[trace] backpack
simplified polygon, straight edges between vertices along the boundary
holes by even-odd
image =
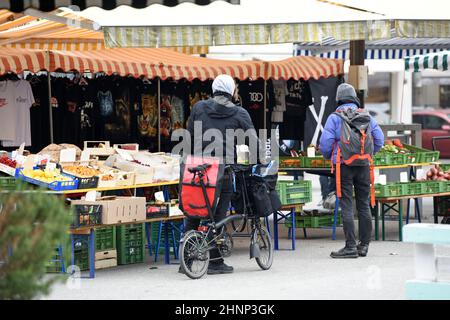
[[[371,188],[370,192],[371,198],[371,206],[375,206],[374,179],[374,168],[372,156],[374,151],[374,146],[370,123],[371,119],[370,114],[364,109],[353,109],[350,108],[333,112],[342,119],[340,142],[335,144],[335,148],[337,148],[336,157],[336,193],[339,199],[342,195],[341,190],[341,176],[340,172],[341,160],[348,166],[370,166],[370,178]]]
[[[224,172],[224,167],[219,158],[209,157],[198,157],[189,155],[185,161],[183,161],[180,167],[181,171],[179,201],[179,207],[185,216],[192,218],[209,218],[209,215],[205,199],[198,175],[189,172],[189,168],[205,164],[209,164],[210,166],[206,171],[206,175],[203,182],[204,182],[208,199],[213,215],[218,202],[221,189],[221,182]]]

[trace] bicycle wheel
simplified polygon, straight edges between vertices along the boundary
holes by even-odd
[[[182,270],[189,278],[194,279],[198,279],[205,275],[207,271],[209,263],[209,252],[205,234],[194,230],[191,230],[184,236],[180,246],[180,263]]]
[[[270,269],[273,262],[273,255],[274,249],[272,240],[270,235],[265,226],[261,226],[255,230],[256,239],[252,239],[257,243],[260,253],[259,257],[255,258],[257,263],[261,269],[266,270]]]

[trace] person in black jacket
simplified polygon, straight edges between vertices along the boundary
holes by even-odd
[[[247,111],[243,108],[233,103],[233,98],[236,93],[236,86],[233,78],[227,75],[219,75],[214,81],[212,85],[213,97],[207,100],[199,101],[193,106],[187,127],[193,142],[198,142],[199,137],[194,137],[194,126],[202,125],[202,137],[207,130],[212,129],[220,131],[223,141],[223,150],[222,154],[210,154],[213,156],[222,158],[224,164],[234,164],[236,157],[236,141],[226,144],[226,133],[227,129],[231,129],[236,130],[241,129],[253,138],[256,138],[259,143],[252,121]],[[225,218],[228,210],[233,193],[232,179],[226,171],[221,182],[222,187],[219,200],[215,213],[215,220],[219,221]],[[210,256],[211,260],[208,269],[208,274],[233,273],[233,267],[226,265],[221,257],[219,250],[217,248],[210,251]],[[193,218],[187,218],[185,231],[194,230],[198,228],[200,220]],[[211,142],[201,139],[201,150],[194,150],[194,154],[198,151],[202,153]]]

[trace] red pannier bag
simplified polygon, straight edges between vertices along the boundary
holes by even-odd
[[[189,168],[196,167],[200,165],[207,164],[211,165],[206,171],[206,176],[204,177],[204,181],[209,202],[213,213],[215,209],[220,192],[220,183],[224,169],[219,158],[209,157],[199,157],[189,155],[186,160],[181,165],[180,192],[179,207],[187,217],[198,218],[209,218],[209,215],[204,196],[198,175],[195,174],[188,171]]]

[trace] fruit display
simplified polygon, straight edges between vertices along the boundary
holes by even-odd
[[[104,174],[106,175],[102,175],[100,179],[102,181],[113,181],[114,179],[114,177],[110,174]]]
[[[17,162],[16,161],[11,159],[7,156],[2,156],[0,159],[0,163],[5,165],[11,168],[16,168],[17,164]]]
[[[97,176],[100,174],[100,171],[96,169],[90,167],[84,166],[64,166],[63,171],[69,174],[73,175],[77,177],[87,178]]]
[[[23,171],[22,169],[22,174],[26,177],[39,181],[46,183],[59,182],[69,182],[73,181],[73,179],[67,176],[61,174],[60,170],[56,169],[52,170],[48,170],[34,169],[36,170],[28,169],[24,169]]]

